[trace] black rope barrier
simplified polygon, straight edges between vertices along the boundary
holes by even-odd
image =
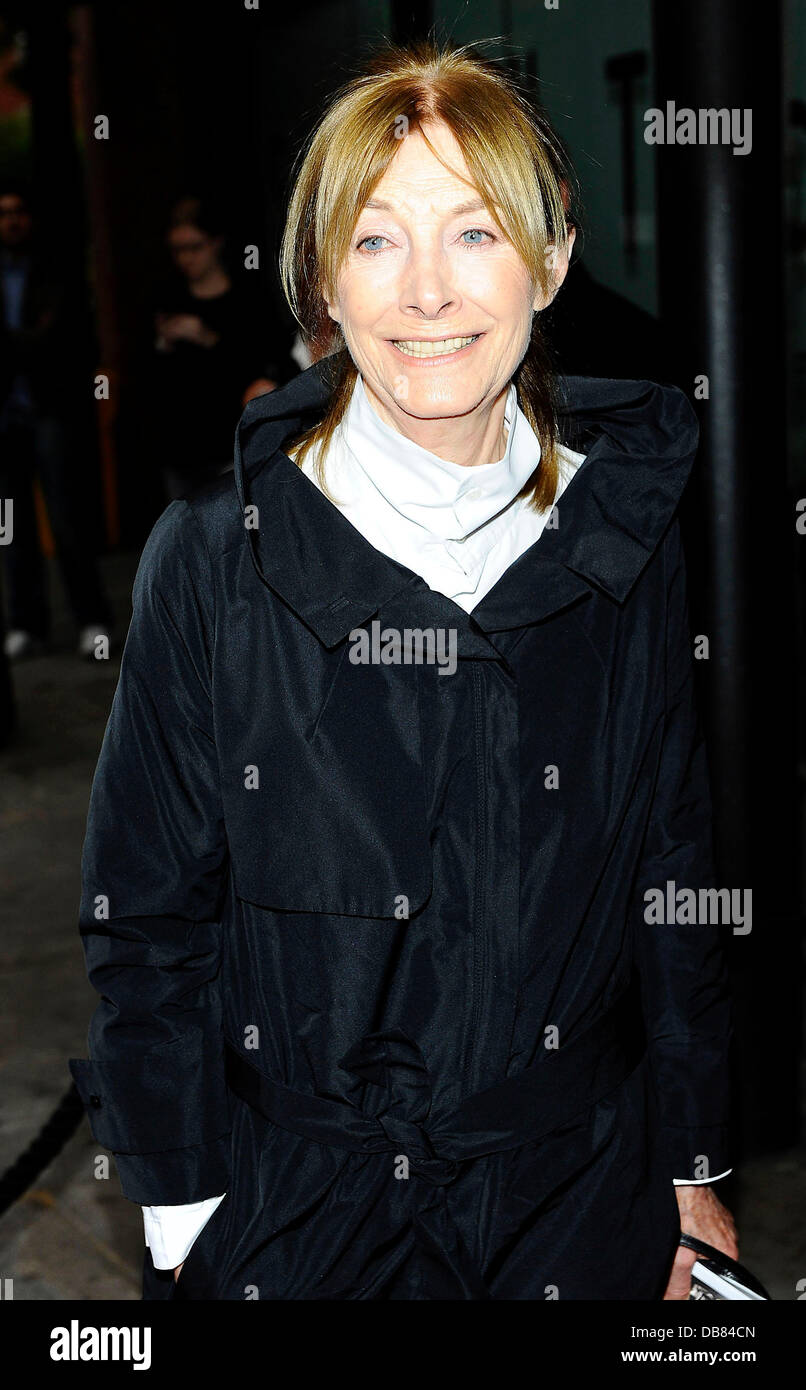
[[[75,1084],[71,1084],[34,1139],[0,1178],[0,1216],[32,1185],[38,1176],[58,1154],[76,1130],[85,1112],[84,1106]]]

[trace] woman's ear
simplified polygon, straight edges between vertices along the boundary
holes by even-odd
[[[341,319],[340,312],[337,306],[333,300],[329,298],[327,293],[323,291],[323,298],[330,318],[335,322],[341,324]]]
[[[535,296],[533,307],[537,310],[546,308],[552,302],[563,283],[568,270],[576,235],[576,228],[572,226],[569,230],[565,249],[560,253],[555,243],[549,243],[545,252],[545,263],[550,276],[551,287],[547,294],[539,289]]]

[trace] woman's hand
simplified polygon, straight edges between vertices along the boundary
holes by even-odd
[[[207,326],[199,316],[191,314],[157,314],[156,319],[157,331],[162,340],[168,344],[180,340],[185,340],[204,347],[212,347],[219,341],[219,335]]]
[[[731,1212],[720,1202],[710,1185],[682,1185],[675,1188],[680,1214],[681,1230],[712,1245],[734,1260],[738,1258],[737,1232]],[[691,1285],[691,1270],[698,1257],[696,1252],[680,1246],[677,1251],[663,1299],[684,1301],[689,1298]]]
[[[182,1268],[184,1263],[184,1260],[179,1266],[175,1268],[174,1273],[174,1281],[177,1281]]]

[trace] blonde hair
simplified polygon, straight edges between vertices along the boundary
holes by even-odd
[[[400,132],[418,130],[437,158],[423,125],[443,122],[455,137],[474,185],[500,229],[516,247],[534,283],[548,294],[554,286],[546,251],[567,249],[570,224],[566,216],[575,182],[573,171],[546,116],[521,92],[514,78],[474,51],[476,45],[442,46],[430,39],[405,48],[388,44],[362,67],[360,73],[336,92],[299,157],[280,251],[280,273],[285,294],[314,359],[328,357],[329,401],[323,418],[293,441],[297,465],[317,446],[316,477],[323,488],[327,449],[350,401],[357,374],[339,326],[328,315],[325,297],[332,298],[359,214],[400,147]],[[541,444],[541,465],[523,489],[538,512],[552,506],[558,484],[556,384],[535,313],[529,346],[514,376],[519,403]]]

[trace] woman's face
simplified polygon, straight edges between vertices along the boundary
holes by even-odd
[[[350,355],[384,415],[394,421],[404,415],[424,420],[460,416],[487,409],[503,392],[528,347],[533,310],[549,302],[534,286],[515,246],[501,234],[472,185],[457,142],[447,126],[429,125],[427,136],[443,158],[464,175],[460,179],[441,164],[416,130],[401,140],[400,149],[359,216],[338,281],[335,300],[327,302],[331,317],[341,324]],[[555,286],[560,284],[568,264],[565,256],[555,271]]]
[[[168,249],[179,271],[191,283],[202,279],[220,268],[219,255],[223,245],[223,237],[212,237],[193,225],[179,225],[169,230],[167,238]]]

